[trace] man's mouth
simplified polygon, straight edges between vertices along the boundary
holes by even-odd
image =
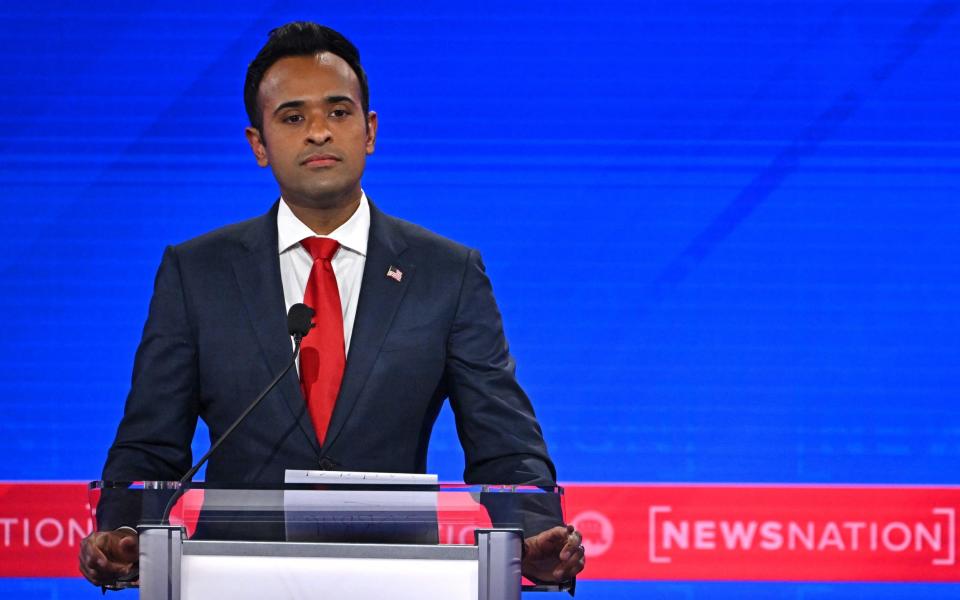
[[[311,154],[301,161],[301,165],[309,167],[322,167],[331,166],[337,163],[341,160],[338,156],[331,154],[324,153],[322,154]]]

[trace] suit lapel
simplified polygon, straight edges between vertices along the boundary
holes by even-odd
[[[236,260],[233,266],[243,303],[272,377],[277,376],[286,366],[291,358],[292,344],[287,328],[285,306],[278,254],[277,211],[279,204],[275,204],[269,213],[260,219],[243,240],[248,252]],[[319,446],[314,429],[307,413],[296,370],[291,369],[277,387],[293,418],[298,424],[315,451],[319,454]]]
[[[388,218],[370,202],[371,220],[368,246],[356,316],[343,379],[323,448],[328,449],[339,434],[350,415],[365,384],[398,308],[414,275],[415,265],[403,260],[401,256],[406,248],[406,242]],[[387,274],[393,268],[402,274],[399,281]]]

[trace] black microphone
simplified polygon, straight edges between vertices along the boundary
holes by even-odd
[[[315,311],[305,304],[299,303],[293,305],[290,309],[287,317],[288,331],[293,338],[298,347],[300,340],[308,334],[310,330],[315,326],[312,321]]]
[[[232,433],[247,417],[279,382],[294,365],[300,349],[302,338],[306,336],[315,325],[312,321],[315,311],[304,303],[293,304],[287,315],[288,332],[293,338],[295,347],[290,361],[285,368],[214,443],[201,458],[180,480],[178,488],[167,504],[161,520],[161,524],[169,524],[170,513],[177,500],[181,497],[186,490],[185,486],[212,454]]]

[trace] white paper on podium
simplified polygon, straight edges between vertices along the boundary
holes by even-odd
[[[400,527],[409,522],[435,522],[437,511],[437,493],[433,491],[400,490],[394,491],[380,488],[376,490],[285,490],[284,495],[284,510],[287,517],[287,540],[310,541],[311,524],[349,522],[355,526],[369,521],[371,528],[383,530]],[[289,484],[313,484],[317,485],[336,484],[389,486],[436,485],[439,479],[436,474],[381,473],[333,471],[287,470],[285,474],[285,482]]]
[[[355,490],[286,490],[284,496],[284,508],[289,511],[317,509],[347,511],[355,510],[370,511],[395,511],[399,510],[436,511],[437,503],[436,492],[376,490],[371,491]],[[362,485],[435,485],[439,481],[436,474],[375,473],[361,472],[293,470],[286,470],[284,482],[296,484],[339,484]]]

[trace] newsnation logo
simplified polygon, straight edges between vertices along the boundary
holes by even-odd
[[[770,552],[787,550],[823,553],[827,551],[880,554],[912,552],[921,557],[931,554],[930,565],[955,565],[955,512],[953,508],[936,508],[932,510],[934,521],[824,521],[712,519],[677,519],[672,516],[673,508],[669,506],[652,506],[649,510],[650,520],[649,559],[651,563],[671,563],[671,551],[717,551],[750,552],[757,549]]]
[[[960,487],[649,484],[579,484],[566,486],[565,506],[568,518],[583,534],[588,566],[581,579],[674,580],[960,582],[957,560],[957,508],[960,504]],[[84,483],[0,483],[0,577],[76,577],[76,558],[79,542],[92,526]],[[441,538],[444,543],[470,543],[473,531],[444,524],[444,513],[457,511],[459,507],[440,507]]]

